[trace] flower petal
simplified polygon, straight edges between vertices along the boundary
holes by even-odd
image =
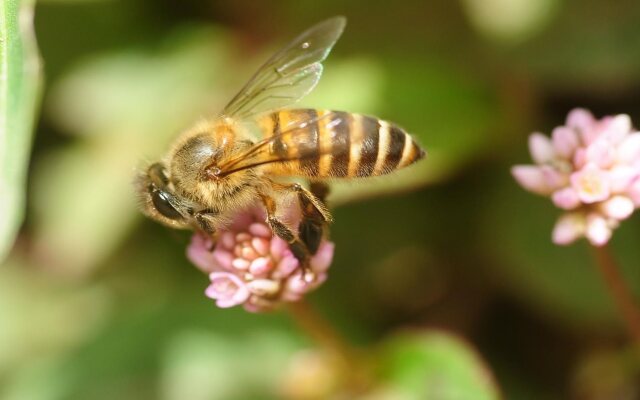
[[[312,270],[317,273],[326,271],[331,264],[333,259],[335,246],[334,243],[327,241],[323,241],[320,245],[318,250],[316,254],[311,258],[310,263]]]
[[[270,248],[270,252],[273,257],[277,260],[283,258],[285,253],[288,249],[288,245],[285,241],[278,237],[274,237],[271,241]]]
[[[561,126],[554,129],[552,133],[552,138],[553,146],[555,153],[562,157],[566,159],[572,159],[575,152],[579,145],[579,140],[575,130],[564,126]]]
[[[554,148],[552,144],[550,139],[546,136],[540,133],[534,133],[529,136],[529,147],[532,158],[537,164],[543,164],[549,162],[554,159],[555,155]]]
[[[252,235],[264,237],[262,238],[269,238],[273,235],[269,227],[265,224],[256,222],[257,223],[252,223],[249,227],[249,231]]]
[[[206,296],[215,300],[218,307],[225,308],[231,307],[235,305],[243,303],[249,296],[249,291],[244,282],[237,276],[228,272],[214,272],[209,275],[211,283],[204,292]]]
[[[267,311],[272,310],[275,306],[275,302],[259,296],[251,295],[247,301],[243,305],[244,309],[249,312],[254,313],[258,313]]]
[[[309,289],[310,283],[305,280],[302,275],[302,272],[299,272],[290,277],[286,282],[285,289],[287,292],[291,292],[295,294],[301,294],[306,293]]]
[[[584,203],[589,204],[605,200],[610,196],[610,187],[607,173],[599,168],[594,164],[587,164],[584,168],[571,174],[570,178],[572,187],[575,189],[580,199]]]
[[[591,244],[597,246],[601,246],[607,243],[611,237],[612,231],[610,227],[608,226],[607,221],[602,215],[596,213],[592,213],[587,216],[587,223],[585,235]]]
[[[226,249],[230,251],[234,249],[236,243],[234,234],[228,231],[225,231],[220,235],[218,240],[221,245]]]
[[[586,109],[582,108],[575,108],[569,112],[566,121],[566,125],[570,127],[579,129],[580,130],[584,130],[591,129],[595,123],[595,119],[591,112]]]
[[[606,139],[615,144],[619,143],[628,135],[631,130],[632,126],[630,117],[626,114],[621,114],[610,117],[603,118],[602,123],[601,121],[603,131],[602,134]]]
[[[631,184],[629,189],[628,189],[627,193],[633,202],[636,207],[640,206],[640,179],[637,179]]]
[[[613,167],[608,173],[611,191],[615,193],[626,193],[629,189],[634,180],[640,175],[639,171],[635,168],[624,165]]]
[[[553,190],[548,183],[545,175],[540,167],[529,165],[518,165],[511,168],[512,175],[521,186],[527,190],[531,191],[531,192],[543,195],[549,195]]]
[[[618,145],[617,150],[617,159],[619,163],[628,164],[632,164],[637,163],[640,159],[640,133],[633,133]]]
[[[567,245],[572,243],[584,234],[585,230],[585,218],[583,213],[567,213],[559,218],[554,227],[552,234],[552,242],[559,245]]]
[[[585,148],[584,147],[580,147],[575,151],[573,159],[573,169],[577,170],[583,168],[587,163],[587,152]]]
[[[633,201],[628,197],[619,195],[613,197],[606,201],[601,204],[601,209],[604,214],[609,217],[618,220],[623,220],[629,217],[633,212],[635,208]]]
[[[552,191],[556,190],[569,184],[569,177],[567,173],[561,171],[554,166],[546,165],[541,165],[540,168],[547,186],[551,188]]]
[[[280,286],[279,282],[274,280],[268,279],[256,279],[247,283],[247,288],[254,294],[260,296],[271,296],[275,294],[280,290]]]
[[[207,238],[200,234],[194,234],[192,237],[191,242],[187,248],[186,254],[188,259],[201,270],[206,273],[213,272],[218,266],[210,250],[209,249],[212,244],[211,239]]]
[[[260,276],[268,273],[273,267],[273,263],[269,257],[259,257],[252,261],[249,267],[249,271],[252,275],[256,276]]]
[[[575,129],[582,143],[587,145],[589,144],[598,137],[597,126],[597,121],[592,114],[588,110],[580,108],[571,110],[566,119],[566,125],[571,128]]]
[[[252,262],[244,258],[234,258],[231,263],[233,267],[234,268],[238,270],[244,271],[248,269],[251,263]]]
[[[264,256],[268,255],[269,254],[270,246],[270,241],[262,237],[254,237],[251,241],[252,246],[259,255]]]
[[[279,262],[276,268],[279,277],[283,278],[288,276],[292,273],[298,268],[299,264],[299,260],[292,255],[289,250],[287,250],[284,257]]]
[[[597,140],[587,147],[586,152],[586,162],[594,164],[601,168],[605,169],[611,167],[615,160],[616,156],[616,150],[610,142],[606,140]]]
[[[241,249],[241,256],[246,260],[251,261],[258,257],[259,255],[257,251],[251,246],[243,246]]]
[[[229,252],[220,248],[216,248],[212,253],[212,257],[214,261],[215,266],[219,269],[225,269],[229,270],[232,269],[232,262],[234,258],[232,254]]]
[[[573,187],[568,187],[555,191],[552,195],[552,200],[555,205],[560,208],[567,210],[571,210],[577,208],[581,204],[580,199],[577,193]]]

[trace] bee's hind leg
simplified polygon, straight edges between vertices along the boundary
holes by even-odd
[[[310,265],[309,265],[311,254],[306,243],[301,240],[293,231],[277,218],[276,213],[276,204],[274,199],[268,196],[264,195],[262,197],[267,213],[267,222],[274,234],[287,242],[292,253],[299,261],[304,275],[303,277],[305,281],[310,282],[315,279],[314,273],[310,269]]]
[[[302,215],[302,218],[298,227],[298,235],[301,241],[304,242],[310,254],[313,255],[317,252],[324,234],[325,227],[332,219],[330,214],[324,203],[324,198],[328,192],[328,187],[321,183],[312,184],[311,189],[320,195],[317,196],[299,184],[292,184],[288,185],[278,184],[274,187],[284,190],[296,192]]]
[[[330,187],[327,183],[320,181],[310,181],[310,192],[318,199],[322,202],[326,208],[326,199],[330,191]]]
[[[331,222],[331,217],[326,207],[326,198],[329,192],[329,186],[325,183],[313,180],[310,184],[310,193],[305,190],[299,192],[299,200],[302,211],[302,219],[298,228],[301,239],[306,243],[312,254],[317,252],[322,239],[326,232],[328,223]],[[321,207],[318,207],[315,201],[320,202]]]

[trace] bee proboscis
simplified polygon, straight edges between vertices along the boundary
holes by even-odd
[[[317,250],[331,216],[323,201],[327,190],[324,182],[330,179],[352,179],[383,175],[409,165],[424,157],[424,151],[411,136],[395,124],[374,117],[339,111],[312,109],[285,109],[306,95],[315,87],[322,73],[322,63],[342,33],[346,22],[345,17],[333,17],[310,28],[269,59],[229,103],[218,117],[203,121],[181,134],[163,160],[152,164],[137,177],[137,186],[144,213],[155,220],[174,228],[200,230],[211,235],[228,224],[236,213],[259,202],[265,207],[268,224],[274,233],[289,243],[290,249],[305,268],[309,259]],[[289,194],[295,196],[300,206],[301,219],[296,232],[280,220],[278,212],[282,199]],[[278,177],[300,177],[312,181],[310,190],[299,184],[278,181]]]

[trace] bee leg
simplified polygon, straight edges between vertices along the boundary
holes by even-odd
[[[195,219],[199,229],[200,229],[209,236],[213,237],[216,231],[216,230],[211,217],[218,215],[210,210],[205,209],[197,212],[194,215],[194,219]]]
[[[302,219],[298,227],[298,235],[300,239],[306,246],[309,253],[313,256],[318,250],[324,233],[324,229],[327,223],[331,222],[332,218],[323,201],[299,184],[293,184],[287,185],[273,182],[272,185],[277,190],[294,191],[297,195],[302,214]],[[322,189],[322,186],[316,186],[314,190],[318,190],[322,197],[327,196],[328,188]]]
[[[326,224],[331,221],[331,216],[323,201],[299,184],[294,184],[289,186],[289,190],[293,190],[297,193],[300,206],[302,213],[302,219],[298,227],[298,234],[301,240],[306,244],[307,248],[312,255],[316,254],[324,234]],[[321,194],[326,195],[326,192]],[[320,189],[318,186],[316,189]]]
[[[328,212],[322,214],[322,218],[319,218],[320,210],[326,210],[326,198],[329,192],[329,187],[325,182],[313,181],[310,184],[310,188],[311,196],[299,199],[303,213],[303,218],[298,228],[300,237],[306,243],[312,255],[316,253],[324,234],[327,229],[327,224],[330,220],[330,214],[327,219]],[[308,204],[313,198],[317,199],[322,204],[322,208],[311,209]]]
[[[326,198],[330,191],[330,187],[325,182],[317,181],[310,181],[310,192],[326,206]]]
[[[283,184],[275,182],[271,182],[272,187],[277,190],[282,190],[291,192],[295,192],[298,196],[298,200],[302,210],[303,214],[323,221],[327,223],[332,222],[332,218],[330,213],[324,203],[324,197],[328,192],[328,187],[322,188],[322,183],[317,186],[312,186],[312,190],[318,190],[322,197],[318,197],[298,183],[292,184]]]
[[[288,243],[289,248],[293,254],[299,261],[303,274],[304,281],[311,282],[315,279],[314,273],[310,269],[309,263],[310,259],[310,253],[306,244],[297,237],[293,231],[277,218],[276,213],[276,205],[274,200],[270,197],[266,196],[262,196],[267,213],[267,222],[274,234]]]

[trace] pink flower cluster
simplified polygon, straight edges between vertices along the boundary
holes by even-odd
[[[599,246],[606,244],[621,221],[629,217],[640,204],[640,132],[632,130],[630,117],[624,114],[596,119],[588,110],[574,109],[569,113],[565,125],[554,128],[551,138],[539,133],[532,134],[529,139],[530,152],[536,165],[520,165],[512,167],[512,174],[519,184],[531,192],[550,197],[555,206],[567,211],[557,222],[553,231],[552,238],[555,244],[568,244],[584,236],[594,245]]]
[[[248,311],[259,312],[273,309],[278,303],[298,301],[304,294],[316,288],[327,279],[327,271],[333,258],[334,244],[328,241],[323,240],[316,255],[312,257],[310,263],[311,273],[305,276],[297,260],[289,249],[285,241],[273,235],[265,220],[263,213],[254,210],[239,215],[231,226],[219,233],[217,243],[213,244],[212,239],[200,233],[194,234],[187,250],[187,256],[199,269],[208,274],[211,282],[205,292],[206,296],[214,300],[217,306],[223,308],[241,305]]]

